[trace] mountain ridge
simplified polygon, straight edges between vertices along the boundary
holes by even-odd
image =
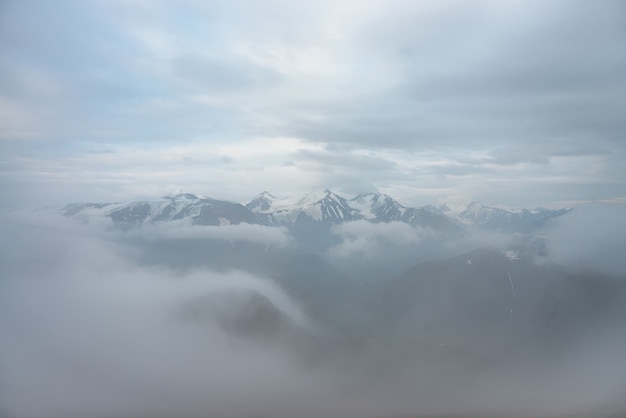
[[[544,208],[509,210],[487,205],[474,201],[456,215],[450,213],[448,205],[413,207],[405,206],[387,194],[378,192],[361,193],[351,198],[342,196],[328,189],[318,192],[313,192],[292,196],[282,196],[265,191],[244,204],[191,193],[180,193],[163,196],[158,200],[146,200],[116,203],[72,203],[62,207],[59,212],[67,217],[84,216],[107,216],[116,224],[124,226],[137,226],[148,223],[189,219],[192,224],[219,226],[245,223],[268,226],[331,225],[360,220],[377,223],[401,222],[416,227],[422,227],[452,233],[460,233],[467,227],[506,232],[528,233],[537,229],[550,219],[568,213],[571,208],[553,210]]]

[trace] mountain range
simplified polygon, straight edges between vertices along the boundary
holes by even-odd
[[[376,192],[364,193],[348,198],[326,189],[318,193],[306,193],[298,196],[278,197],[265,191],[246,203],[237,203],[189,193],[180,193],[149,201],[139,201],[120,203],[74,203],[64,206],[61,211],[64,216],[106,216],[119,225],[128,227],[149,223],[187,219],[198,225],[235,225],[243,223],[270,226],[303,227],[328,226],[352,221],[363,220],[373,223],[401,222],[416,227],[428,228],[438,231],[459,234],[469,227],[495,231],[527,233],[537,229],[550,219],[567,213],[571,208],[553,210],[544,208],[511,210],[488,206],[474,201],[456,215],[445,205],[438,208],[431,205],[416,208],[403,205],[387,194]]]

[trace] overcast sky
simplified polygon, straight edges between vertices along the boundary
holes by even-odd
[[[474,1],[328,0],[305,1],[101,0],[86,1],[8,0],[0,1],[0,194],[0,204],[40,204],[90,200],[105,201],[157,197],[179,189],[242,202],[262,191],[291,193],[327,187],[348,194],[377,189],[409,204],[480,201],[487,204],[560,206],[580,201],[620,199],[626,194],[626,3],[620,0],[575,1],[545,0]]]

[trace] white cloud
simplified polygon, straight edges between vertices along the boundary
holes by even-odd
[[[375,255],[380,252],[384,247],[393,246],[407,246],[418,243],[426,233],[420,229],[414,228],[407,224],[401,222],[379,223],[373,223],[363,220],[339,224],[332,228],[332,232],[342,238],[342,242],[328,251],[330,256],[340,258],[347,257]]]

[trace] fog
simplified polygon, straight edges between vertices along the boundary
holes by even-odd
[[[498,232],[469,229],[463,234],[444,233],[426,227],[412,226],[402,222],[374,223],[363,220],[335,225],[329,230],[338,241],[329,247],[324,254],[327,260],[345,271],[350,275],[361,279],[376,280],[383,278],[390,278],[414,266],[416,263],[458,255],[482,247],[490,247],[505,249],[524,238],[513,234],[506,234]]]
[[[330,249],[329,252],[340,257],[348,257],[356,255],[361,255],[367,257],[371,256],[381,251],[389,242],[399,246],[405,246],[415,244],[422,240],[420,235],[425,235],[428,231],[422,231],[412,227],[410,225],[400,222],[380,223],[376,224],[363,220],[353,222],[340,224],[333,228],[333,232],[343,238],[340,244]]]
[[[300,252],[295,239],[287,229],[248,225],[209,227],[174,222],[124,230],[105,220],[69,219],[42,210],[0,215],[0,339],[0,412],[8,418],[103,417],[388,417],[430,414],[509,415],[612,413],[624,411],[626,328],[623,321],[626,301],[623,255],[623,206],[584,207],[555,221],[529,241],[519,236],[473,231],[455,238],[398,223],[376,224],[358,221],[336,226],[329,233],[338,240],[319,257]],[[355,276],[359,269],[346,267],[366,263],[362,271],[384,262],[407,265],[395,274]],[[527,261],[507,261],[500,251],[525,245],[531,255],[539,238],[546,247]],[[470,284],[457,281],[457,271],[465,271]]]
[[[223,226],[209,226],[193,225],[189,222],[185,220],[174,221],[169,224],[150,225],[140,232],[136,231],[132,231],[127,235],[155,240],[160,239],[206,239],[231,242],[244,242],[269,246],[286,247],[291,244],[292,238],[285,228],[277,227],[269,227],[258,225],[243,224]]]
[[[234,289],[251,289],[262,293],[290,317],[305,325],[302,312],[281,290],[267,281],[242,272],[223,274],[205,271],[182,275],[170,271],[139,266],[129,262],[125,247],[106,239],[98,228],[83,230],[65,219],[37,221],[35,225],[13,217],[4,217],[1,222],[5,238],[2,245],[1,334],[3,344],[0,380],[0,404],[16,417],[167,416],[201,416],[240,413],[244,414],[288,407],[304,393],[314,394],[322,390],[315,372],[298,367],[290,356],[279,347],[243,343],[231,337],[211,321],[190,319],[186,311],[189,305],[202,296]],[[281,399],[281,405],[271,406]]]
[[[550,260],[577,269],[584,269],[597,270],[609,274],[624,277],[626,276],[626,263],[623,258],[626,253],[626,205],[615,203],[613,204],[598,204],[582,206],[564,216],[552,220],[546,231]]]

